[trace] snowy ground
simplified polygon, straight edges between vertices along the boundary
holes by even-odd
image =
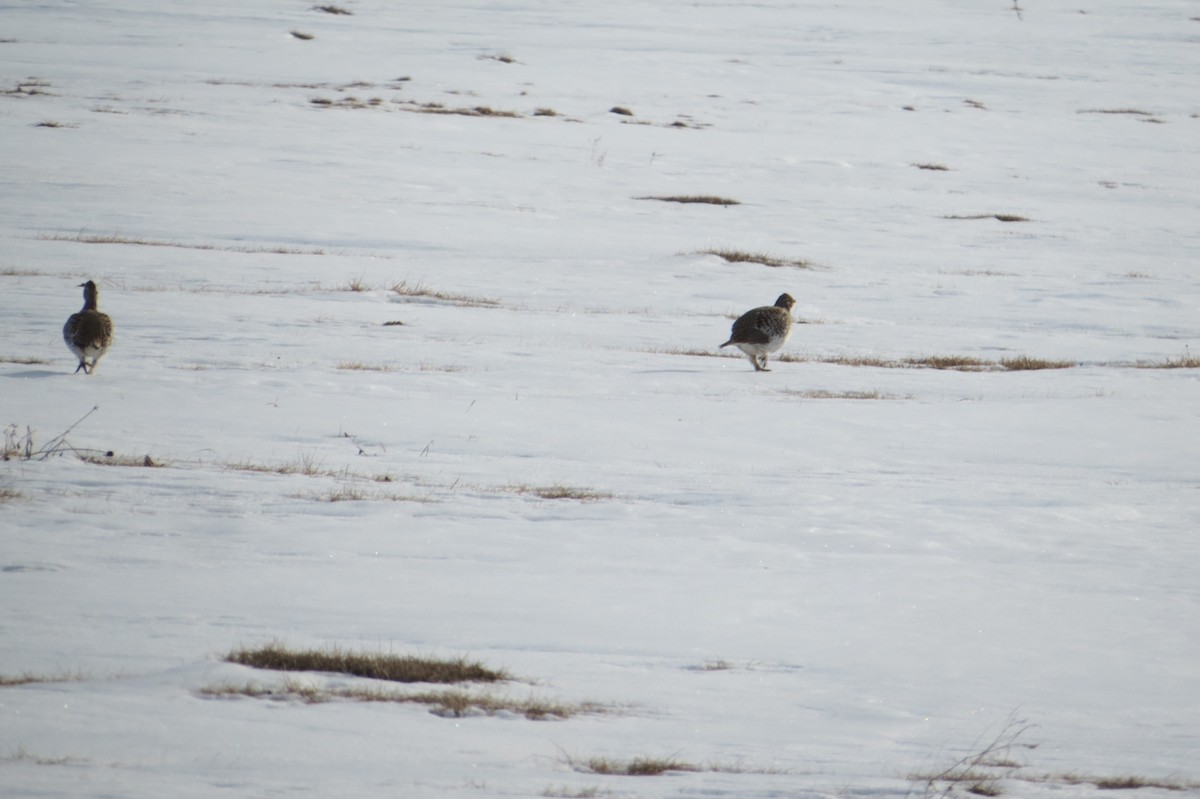
[[[1196,368],[1153,368],[1199,356],[1200,5],[1179,0],[1074,4],[910,3],[389,3],[347,0],[343,16],[292,3],[44,2],[0,11],[0,420],[13,440],[99,452],[98,464],[69,454],[0,463],[0,677],[68,678],[0,688],[0,792],[5,796],[377,796],[898,797],[926,791],[908,774],[941,770],[1000,735],[1010,717],[1029,721],[1001,787],[1011,796],[1091,797],[1062,776],[1134,776],[1200,795],[1199,380]],[[268,643],[475,658],[520,678],[494,692],[603,703],[616,712],[540,722],[506,714],[444,719],[417,705],[208,698],[203,689],[279,678],[221,661],[233,648]],[[788,291],[802,323],[769,374],[722,350],[732,317]],[[59,332],[92,277],[118,336],[93,377],[77,373]],[[672,757],[710,770],[650,777],[600,776],[571,767],[590,758]],[[1062,369],[957,371],[904,366],[905,359],[964,355],[991,364],[1022,355],[1070,363]],[[728,262],[701,251],[719,247],[813,262],[811,269]],[[716,194],[741,205],[678,204],[640,197]],[[548,487],[573,488],[574,498],[541,499]]]

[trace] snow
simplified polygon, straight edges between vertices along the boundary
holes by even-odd
[[[1196,64],[1200,29],[1191,3],[1096,0],[1071,8],[937,2],[865,3],[345,3],[352,15],[327,15],[302,4],[110,2],[86,5],[53,1],[7,6],[0,38],[0,289],[0,424],[42,446],[64,431],[69,446],[161,468],[88,463],[72,455],[2,462],[0,674],[69,678],[0,688],[0,787],[5,796],[376,796],[901,797],[925,790],[906,775],[941,770],[1025,718],[1020,775],[1132,775],[1200,787],[1200,634],[1197,370],[1135,367],[1192,356],[1200,325]],[[211,698],[203,689],[281,678],[222,661],[233,648],[269,643],[475,658],[518,677],[498,693],[607,704],[616,712],[537,722],[511,714],[444,718],[419,705]],[[735,316],[788,291],[800,323],[769,374],[717,350]],[[93,376],[79,375],[59,333],[92,277],[117,338]],[[646,778],[578,773],[569,761],[646,756],[727,768]],[[899,366],[904,359],[945,356],[1069,360],[1071,369],[972,372]],[[732,248],[815,262],[811,270],[728,263],[702,250]],[[1084,797],[1094,786],[1008,778],[1008,795]],[[518,118],[414,113],[424,103],[517,112]],[[741,205],[680,204],[639,198],[704,193]],[[540,487],[574,487],[596,498],[540,499]],[[946,217],[1017,214],[1028,222]]]

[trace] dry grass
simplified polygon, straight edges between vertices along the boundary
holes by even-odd
[[[66,123],[55,120],[44,120],[33,124],[35,127],[52,128],[77,128],[80,126],[76,123]]]
[[[22,498],[23,494],[18,490],[6,487],[0,487],[0,502],[4,502],[13,501]],[[4,684],[2,675],[0,677],[0,685]]]
[[[38,240],[75,242],[89,244],[109,244],[160,247],[230,252],[298,255],[326,255],[324,250],[315,248],[303,249],[287,247],[233,247],[133,238],[117,235],[90,235],[81,233],[73,235],[38,235]]]
[[[783,774],[788,772],[775,769],[764,769],[748,767],[742,765],[698,764],[682,760],[675,755],[663,757],[639,756],[628,760],[605,757],[579,758],[563,753],[562,758],[569,767],[581,773],[611,776],[658,776],[673,772],[699,772],[737,774]]]
[[[936,171],[949,171],[949,167],[943,164],[937,163],[914,163],[911,165],[921,170]]]
[[[971,220],[994,219],[1005,223],[1026,222],[1032,221],[1031,219],[1022,215],[999,213],[986,213],[982,214],[960,215],[949,215],[943,216],[944,219],[957,220]]]
[[[312,649],[291,649],[280,643],[273,643],[254,649],[237,649],[230,653],[224,660],[255,668],[282,671],[305,671],[335,673],[380,680],[405,683],[428,683],[497,682],[512,679],[507,672],[490,668],[464,657],[443,659],[381,653],[361,653],[349,652],[336,647],[324,650]]]
[[[1008,358],[1002,358],[999,363],[1002,368],[1008,371],[1031,371],[1053,369],[1063,369],[1075,367],[1076,363],[1069,361],[1043,359],[1025,355]]]
[[[406,102],[401,105],[402,110],[417,113],[440,115],[453,115],[471,117],[520,118],[524,116],[518,112],[509,110],[499,110],[486,106],[460,107],[447,107],[440,103],[432,102],[424,103]]]
[[[1187,791],[1198,787],[1197,783],[1171,779],[1148,778],[1134,775],[1104,776],[1070,773],[1058,775],[1047,775],[1030,781],[1076,785],[1091,785],[1100,790],[1133,790],[1150,788],[1171,791]]]
[[[712,195],[656,195],[652,196],[643,196],[635,198],[641,200],[652,200],[685,204],[705,204],[725,206],[732,206],[742,204],[738,200]]]
[[[944,370],[973,371],[983,371],[993,366],[992,362],[969,356],[950,355],[948,356],[931,356],[904,359],[903,363],[912,366]]]
[[[517,714],[531,720],[561,720],[584,714],[592,715],[613,712],[611,708],[595,703],[569,703],[534,696],[517,698],[458,689],[406,692],[371,686],[323,688],[289,679],[276,688],[254,683],[201,688],[200,695],[218,698],[244,697],[300,701],[310,705],[334,701],[378,702],[427,705],[435,715],[458,718],[474,715],[494,716],[503,713]]]
[[[567,764],[577,772],[602,775],[637,776],[657,776],[670,772],[697,772],[705,770],[700,766],[681,760],[676,757],[650,757],[641,756],[628,760],[622,760],[605,757],[594,757],[584,760],[567,757]]]
[[[1159,369],[1200,368],[1200,356],[1198,356],[1188,353],[1175,358],[1170,358],[1159,361],[1140,361],[1135,364],[1136,368],[1151,369]]]
[[[446,292],[431,289],[422,282],[410,283],[406,280],[393,285],[391,290],[399,296],[420,299],[434,300],[460,306],[473,307],[498,307],[500,302],[493,299]]]
[[[352,15],[353,12],[338,6],[330,5],[319,5],[313,7],[313,10],[335,15]]]
[[[48,360],[34,357],[22,356],[0,356],[0,363],[8,363],[26,365],[42,365],[52,363]]]
[[[379,372],[393,372],[397,370],[395,366],[387,364],[367,364],[360,361],[345,361],[337,363],[335,368],[339,370],[354,371]]]
[[[994,738],[985,744],[977,740],[970,753],[952,763],[949,767],[937,772],[909,774],[908,779],[925,784],[924,797],[946,797],[955,793],[956,789],[979,796],[997,796],[1002,793],[1000,781],[1014,776],[1024,766],[1013,757],[1014,750],[1031,750],[1037,748],[1037,744],[1025,744],[1021,739],[1034,725],[1011,714]]]
[[[598,491],[593,489],[574,487],[559,484],[544,486],[522,485],[510,485],[500,490],[506,493],[511,493],[519,495],[532,495],[545,500],[556,500],[565,499],[585,502],[590,502],[611,499],[615,496],[609,492]]]
[[[48,684],[80,681],[84,679],[83,675],[76,673],[57,674],[53,675],[37,674],[30,672],[25,672],[19,675],[0,675],[0,687],[10,687],[34,684]]]
[[[754,252],[724,248],[713,248],[699,251],[695,254],[714,255],[730,263],[756,263],[771,267],[788,267],[804,269],[814,268],[815,264],[807,259],[784,259],[764,253]]]

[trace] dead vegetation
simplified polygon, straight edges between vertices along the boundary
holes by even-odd
[[[760,252],[756,252],[725,248],[710,248],[698,251],[694,254],[709,255],[714,255],[730,263],[754,263],[776,268],[785,267],[803,269],[811,269],[817,265],[808,259],[787,259]]]
[[[493,683],[513,679],[506,671],[490,668],[479,662],[462,657],[452,658],[434,658],[378,652],[373,653],[353,652],[336,647],[325,649],[293,649],[277,641],[254,649],[239,648],[225,656],[225,661],[260,669],[291,672],[317,672],[332,673],[400,683],[438,683],[445,684],[469,682]]]
[[[105,244],[160,247],[214,251],[295,255],[326,255],[325,250],[317,248],[299,248],[278,246],[274,247],[252,246],[221,246],[209,244],[197,244],[127,237],[119,235],[97,235],[80,233],[72,235],[54,234],[38,235],[38,240],[72,242],[90,244]]]
[[[911,165],[921,170],[934,171],[949,171],[949,167],[943,164],[937,163],[914,163]]]
[[[0,687],[14,687],[35,684],[49,684],[80,681],[86,678],[82,674],[76,673],[44,674],[29,672],[24,672],[19,675],[6,675],[0,674]]]
[[[531,495],[546,500],[573,500],[583,502],[592,502],[611,499],[615,496],[611,493],[593,489],[568,486],[559,484],[542,486],[521,484],[507,486],[499,489],[500,492],[521,495]]]
[[[684,204],[703,204],[725,206],[733,206],[742,204],[739,200],[712,195],[652,195],[634,198],[640,200],[651,200]]]
[[[351,15],[354,13],[342,7],[331,5],[317,5],[311,9],[333,15]]]
[[[37,77],[29,77],[23,80],[17,81],[15,85],[9,89],[0,89],[0,96],[20,97],[43,96],[54,96],[52,92],[48,91],[51,86],[50,82]]]
[[[952,220],[974,220],[993,219],[1007,223],[1027,222],[1032,221],[1030,218],[1016,214],[998,213],[984,213],[980,214],[960,215],[955,214],[942,216],[942,218]]]
[[[400,297],[436,301],[460,306],[473,307],[498,307],[501,302],[489,298],[472,296],[431,289],[421,281],[411,283],[405,279],[393,285],[390,290]]]
[[[459,689],[450,689],[410,692],[370,685],[345,687],[320,687],[295,679],[285,679],[280,685],[272,687],[258,683],[213,686],[200,689],[201,696],[216,698],[231,698],[242,697],[301,702],[307,704],[318,704],[336,701],[349,701],[379,703],[416,704],[429,706],[435,715],[456,718],[478,715],[493,716],[508,712],[532,720],[565,720],[581,714],[594,715],[614,712],[611,708],[592,702],[572,703],[534,696],[520,698]]]

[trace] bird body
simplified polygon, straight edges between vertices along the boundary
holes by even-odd
[[[789,338],[793,322],[791,311],[795,300],[787,293],[780,295],[773,306],[765,306],[753,309],[742,315],[734,322],[729,340],[719,346],[723,348],[730,345],[736,346],[748,356],[757,371],[770,371],[767,367],[767,356],[781,348]]]
[[[63,328],[63,337],[67,347],[80,359],[76,372],[81,369],[88,375],[94,371],[97,362],[106,352],[112,341],[113,333],[113,325],[109,316],[97,309],[98,291],[94,282],[90,280],[80,286],[84,291],[84,304],[82,309],[69,317]]]

